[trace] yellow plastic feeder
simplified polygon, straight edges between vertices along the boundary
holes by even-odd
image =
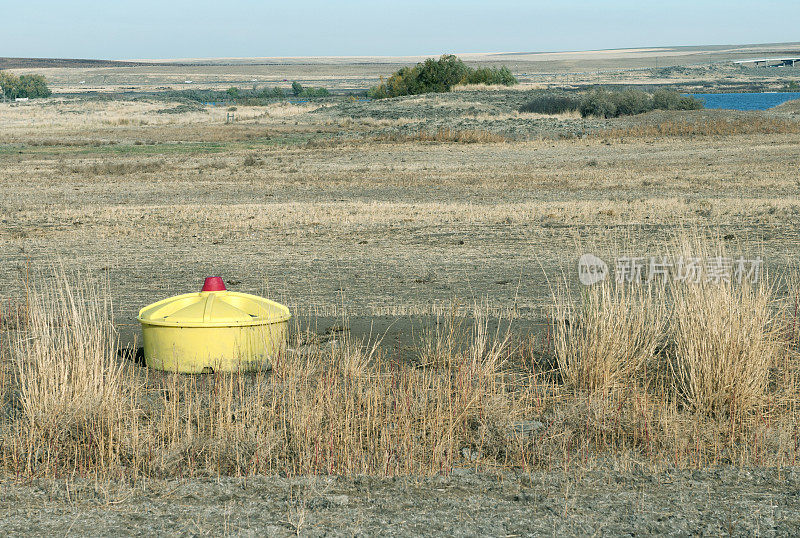
[[[145,360],[148,366],[156,369],[186,373],[205,373],[225,371],[246,371],[270,366],[270,359],[286,342],[291,314],[286,306],[258,296],[228,291],[220,277],[207,277],[201,292],[179,295],[149,305],[140,310],[138,318],[142,326]]]

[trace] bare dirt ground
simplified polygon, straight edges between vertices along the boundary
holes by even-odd
[[[589,121],[515,113],[515,92],[459,92],[384,103],[352,103],[239,108],[237,124],[224,125],[224,109],[160,115],[164,102],[56,100],[22,106],[6,105],[0,118],[5,142],[0,150],[2,188],[2,295],[19,297],[18,277],[47,260],[60,260],[68,267],[108,273],[113,284],[118,323],[136,330],[135,313],[155,298],[198,287],[206,274],[224,274],[231,288],[268,294],[291,305],[301,315],[401,316],[435,314],[451,305],[482,302],[509,317],[542,321],[550,300],[550,286],[565,273],[574,281],[575,261],[581,252],[591,250],[612,258],[625,251],[643,256],[663,253],[676,229],[698,226],[726,239],[736,253],[762,256],[768,265],[781,270],[794,263],[800,207],[796,169],[800,151],[795,133],[685,137],[551,138],[554,134],[663,121],[697,122],[777,116],[792,121],[792,112],[738,114],[722,111],[647,114],[636,119]],[[441,128],[508,133],[508,143],[382,142],[385,133],[412,134]]]
[[[151,535],[342,536],[363,535],[413,536],[650,535],[794,536],[800,523],[800,481],[795,470],[731,469],[646,473],[608,470],[582,472],[554,472],[495,476],[459,469],[448,477],[383,479],[366,477],[344,478],[286,478],[276,477],[201,479],[150,482],[133,486],[98,486],[88,481],[35,481],[31,483],[4,482],[0,509],[0,531],[10,534],[83,536],[92,535]]]

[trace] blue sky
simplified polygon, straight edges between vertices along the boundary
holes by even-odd
[[[128,59],[141,58],[439,54],[443,52],[556,51],[675,45],[731,44],[800,41],[800,0],[735,1],[651,1],[647,0],[571,1],[521,1],[515,0],[475,1],[361,0],[329,1],[311,0],[268,2],[237,0],[219,1],[87,0],[0,0],[0,16],[4,19],[0,36],[0,56]]]

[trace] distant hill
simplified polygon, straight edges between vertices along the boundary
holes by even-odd
[[[128,67],[158,65],[150,62],[139,62],[87,59],[34,58],[22,58],[0,57],[0,69],[41,68],[82,68],[105,67]]]

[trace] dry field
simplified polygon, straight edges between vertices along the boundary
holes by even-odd
[[[422,494],[416,520],[388,506],[398,503],[413,512],[408,480],[445,490],[443,501],[450,518],[467,517],[459,506],[494,507],[503,526],[461,525],[462,533],[659,532],[668,527],[713,533],[790,532],[798,522],[796,470],[800,421],[797,369],[800,123],[793,103],[763,114],[697,110],[604,121],[516,113],[525,91],[468,91],[371,103],[335,98],[309,103],[236,108],[236,122],[226,123],[226,107],[202,107],[145,96],[106,99],[59,96],[38,102],[0,105],[0,306],[2,314],[0,464],[8,480],[41,480],[48,512],[37,524],[42,532],[88,506],[109,530],[124,523],[145,532],[325,532],[343,521],[356,532],[376,532],[363,518],[377,517],[398,534],[421,532],[440,504]],[[190,377],[149,372],[116,348],[134,342],[138,308],[166,296],[198,288],[209,274],[223,274],[231,289],[264,294],[291,305],[297,323],[292,340],[271,371],[251,375]],[[653,290],[609,284],[582,291],[576,261],[586,251],[604,257],[723,253],[763,259],[769,276],[756,286],[698,285]],[[184,506],[231,504],[232,521],[168,514],[167,503],[175,497]],[[282,515],[254,523],[240,510],[254,494],[228,492],[252,483],[264,490],[263,506]],[[375,477],[307,484],[297,476],[402,477],[396,489]],[[144,498],[162,526],[134,519],[130,500]],[[6,529],[20,531],[25,514],[4,499]],[[3,487],[25,506],[37,493],[33,490],[9,484]],[[365,497],[361,480],[372,481],[382,500]],[[641,493],[639,497],[614,496],[603,484]],[[599,517],[591,505],[606,506],[615,517]],[[280,483],[248,476],[289,476]],[[195,477],[218,477],[213,487]]]
[[[61,61],[30,60],[0,57],[0,69],[10,69],[17,73],[38,73],[46,77],[56,93],[111,91],[158,91],[166,89],[184,89],[241,87],[282,85],[287,88],[293,79],[312,86],[323,86],[334,91],[361,89],[377,84],[380,78],[406,65],[421,61],[425,57],[370,57],[221,58],[209,59],[139,60],[132,63]],[[764,69],[739,68],[730,62],[737,60],[797,55],[800,51],[798,42],[748,45],[668,47],[568,52],[532,52],[456,53],[471,66],[505,65],[519,78],[522,88],[580,86],[596,84],[675,85],[696,91],[721,87],[756,87],[768,90],[780,90],[788,79],[798,80],[800,68]]]

